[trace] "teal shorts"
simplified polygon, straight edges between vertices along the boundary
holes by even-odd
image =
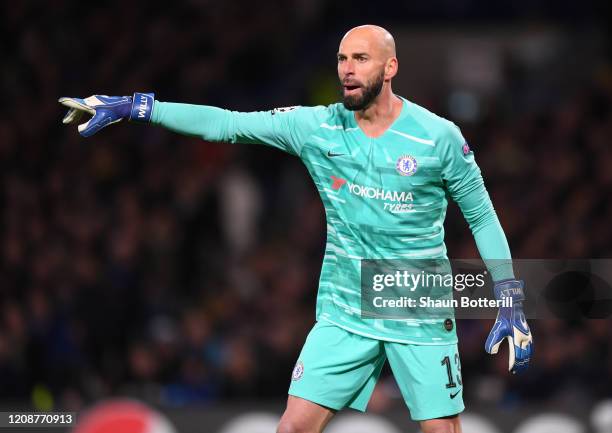
[[[348,407],[364,412],[384,364],[387,359],[413,420],[418,421],[454,415],[464,410],[460,364],[457,344],[443,345],[420,345],[396,343],[364,337],[350,332],[328,322],[320,321],[313,328],[309,334],[293,371],[289,394],[335,410]]]

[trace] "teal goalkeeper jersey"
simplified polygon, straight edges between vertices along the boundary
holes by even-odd
[[[241,113],[205,106],[155,102],[152,122],[183,134],[199,136],[207,140],[267,144],[297,156],[304,162],[317,188],[325,208],[327,224],[327,241],[317,296],[316,319],[330,322],[351,332],[376,339],[415,344],[450,344],[456,342],[455,327],[450,332],[444,325],[444,319],[406,319],[398,320],[363,318],[361,312],[361,259],[409,259],[446,258],[443,224],[449,196],[458,203],[475,237],[482,259],[510,259],[510,252],[472,152],[456,125],[403,98],[403,107],[399,116],[384,134],[376,138],[367,137],[357,124],[354,114],[341,104],[312,107],[291,107],[262,112]],[[512,278],[511,266],[490,270],[494,279]]]

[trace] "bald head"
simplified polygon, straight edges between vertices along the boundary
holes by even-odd
[[[370,52],[381,60],[386,61],[387,59],[396,57],[395,41],[392,35],[387,30],[382,27],[374,25],[361,25],[363,26],[354,27],[345,34],[340,43],[340,47],[347,43],[361,42],[363,44],[368,46]]]

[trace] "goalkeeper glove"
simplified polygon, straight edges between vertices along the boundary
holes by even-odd
[[[69,110],[62,120],[63,124],[70,124],[79,123],[85,114],[91,115],[91,118],[78,126],[78,130],[81,135],[85,137],[91,136],[103,128],[111,124],[119,122],[126,118],[130,121],[145,123],[149,123],[154,105],[154,93],[134,93],[134,96],[125,96],[121,97],[101,95],[94,95],[84,99],[78,98],[63,97],[58,100],[63,105],[69,107]]]
[[[494,326],[490,332],[485,344],[485,351],[491,354],[496,354],[503,340],[508,339],[509,345],[509,371],[516,373],[526,370],[529,364],[531,356],[533,352],[533,343],[531,333],[523,311],[522,301],[525,299],[523,290],[524,282],[517,280],[502,280],[495,283],[494,290],[495,296],[497,300],[502,300],[506,298],[512,298],[512,307],[501,306],[499,310]]]

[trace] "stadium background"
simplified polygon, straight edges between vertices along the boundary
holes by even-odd
[[[523,1],[504,6],[476,0],[386,3],[307,0],[248,2],[194,0],[169,4],[139,1],[95,3],[18,1],[0,5],[1,89],[4,101],[0,109],[1,218],[0,280],[0,405],[4,408],[28,408],[81,411],[104,399],[126,395],[158,408],[177,423],[221,423],[261,406],[278,415],[282,409],[293,364],[314,318],[314,302],[325,237],[323,208],[300,160],[263,146],[204,143],[155,128],[119,124],[85,141],[73,127],[63,127],[57,97],[154,91],[159,100],[215,105],[241,111],[337,101],[335,55],[339,39],[350,26],[366,23],[382,24],[396,36],[400,69],[394,91],[459,124],[477,159],[516,258],[606,258],[612,253],[612,146],[612,83],[610,7],[596,2]],[[612,394],[612,332],[609,320],[532,320],[537,354],[528,373],[518,378],[506,374],[507,356],[488,357],[482,347],[492,322],[467,320],[458,324],[466,404],[489,418],[504,432],[519,424],[521,414],[552,410],[576,415],[591,431],[590,411]],[[391,377],[385,375],[371,403],[372,413],[396,420],[398,428],[413,429]],[[454,204],[445,223],[450,257],[478,257],[471,234]]]

